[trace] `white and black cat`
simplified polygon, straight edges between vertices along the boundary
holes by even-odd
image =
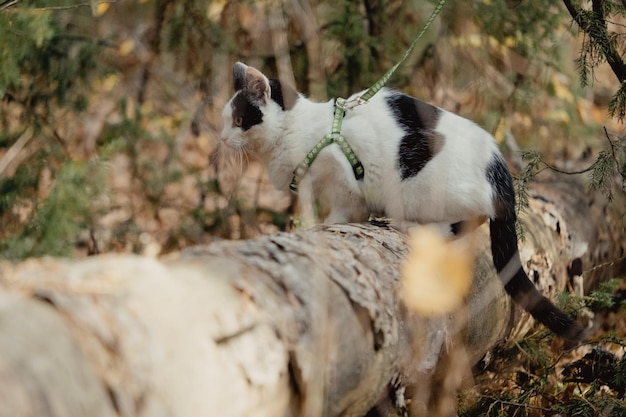
[[[365,170],[364,179],[357,180],[350,164],[338,146],[332,145],[322,150],[308,172],[316,199],[330,210],[325,222],[333,223],[366,221],[371,213],[382,214],[396,220],[421,223],[448,223],[455,235],[464,223],[477,218],[489,218],[493,261],[508,294],[534,317],[568,342],[575,343],[582,338],[583,330],[573,319],[559,309],[538,291],[522,268],[517,246],[515,200],[511,176],[492,136],[473,122],[404,94],[383,88],[368,103],[348,111],[343,121],[342,133],[360,160]],[[268,78],[255,68],[237,62],[234,67],[234,94],[223,110],[224,127],[220,137],[229,146],[248,149],[256,153],[267,167],[270,179],[278,189],[288,190],[294,170],[311,150],[330,129],[334,111],[334,100],[322,103],[313,102],[277,81]]]

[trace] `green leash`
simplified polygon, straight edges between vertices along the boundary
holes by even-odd
[[[364,176],[364,168],[349,144],[341,133],[341,125],[346,111],[367,103],[376,93],[382,89],[395,72],[409,56],[413,51],[418,42],[441,11],[446,1],[447,0],[439,0],[439,1],[429,18],[399,61],[392,67],[377,81],[367,90],[361,95],[354,98],[349,101],[343,98],[337,98],[335,102],[335,109],[331,132],[323,137],[307,154],[305,158],[296,168],[293,173],[293,177],[289,187],[291,191],[297,192],[299,183],[321,151],[327,146],[333,143],[337,143],[351,165],[356,179],[361,180]]]

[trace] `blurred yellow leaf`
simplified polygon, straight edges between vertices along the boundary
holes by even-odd
[[[556,109],[549,112],[547,116],[547,119],[553,121],[565,123],[570,123],[571,119],[568,113],[564,110],[560,109]]]
[[[504,46],[511,48],[515,47],[517,44],[517,42],[515,38],[511,36],[509,36],[505,38],[504,42]]]
[[[574,102],[574,97],[570,91],[569,84],[569,80],[565,76],[558,74],[554,74],[552,77],[552,83],[554,90],[555,96],[569,102]]]
[[[111,74],[104,78],[103,82],[102,83],[102,89],[105,91],[111,91],[119,82],[119,76],[116,74]]]
[[[468,36],[467,35],[467,40],[470,46],[477,47],[481,47],[483,44],[483,40],[482,35],[478,34],[472,34]]]
[[[509,128],[509,124],[506,118],[502,116],[499,120],[493,135],[496,140],[497,143],[501,143],[503,140],[507,131]]]
[[[145,100],[141,107],[141,113],[144,115],[148,115],[153,111],[154,105],[153,107],[153,102],[149,100]]]
[[[134,48],[135,44],[133,40],[131,39],[125,39],[120,45],[118,49],[120,55],[125,56],[129,54]]]
[[[435,228],[426,226],[418,228],[410,234],[411,253],[402,268],[403,298],[407,305],[422,314],[430,315],[447,313],[459,308],[469,290],[472,281],[473,265],[473,254],[464,241],[458,240],[450,242],[441,235]]]
[[[217,21],[218,21],[224,8],[226,4],[226,1],[222,0],[215,0],[217,1],[212,1],[209,5],[207,9],[207,16],[210,20]]]
[[[110,6],[110,3],[106,2],[99,2],[96,7],[95,11],[95,15],[97,16],[101,16],[106,13]]]
[[[210,154],[213,150],[215,141],[208,137],[208,136],[201,134],[196,140],[196,144],[200,151],[205,154]]]
[[[513,124],[519,125],[527,129],[528,129],[532,128],[533,124],[533,120],[532,119],[528,114],[520,112],[516,112],[513,114],[513,118],[515,123]]]

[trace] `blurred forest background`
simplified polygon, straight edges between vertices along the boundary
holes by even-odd
[[[293,77],[300,91],[319,101],[347,95],[368,87],[400,57],[435,6],[432,2],[412,0],[261,1],[209,0],[44,1],[6,0],[0,2],[0,257],[15,259],[48,254],[66,256],[117,251],[164,253],[221,238],[243,238],[290,227],[292,197],[274,191],[252,156],[237,159],[218,149],[222,107],[232,93],[231,78],[232,64],[239,59],[276,77]],[[603,152],[611,149],[609,167],[619,173],[623,130],[619,106],[608,109],[621,84],[597,46],[581,54],[590,44],[561,2],[484,0],[471,2],[450,0],[417,49],[391,81],[390,85],[474,120],[496,135],[515,170],[526,180],[546,161],[567,169],[580,169],[582,158],[591,161]],[[622,52],[624,6],[621,2],[602,1],[607,10],[609,34]],[[521,161],[517,146],[531,151]],[[608,176],[599,185],[604,186],[616,177]]]
[[[294,205],[292,197],[274,190],[253,155],[234,156],[219,147],[222,107],[232,93],[231,76],[233,62],[240,60],[275,77],[291,77],[301,92],[320,101],[357,92],[373,83],[401,56],[435,6],[432,0],[118,0],[58,0],[52,1],[0,0],[0,258],[17,259],[47,255],[78,257],[99,253],[127,252],[157,255],[220,239],[239,239],[291,228]],[[557,167],[565,171],[582,171],[590,186],[609,194],[624,191],[626,145],[623,120],[626,106],[626,19],[625,1],[556,2],[547,0],[448,0],[441,14],[411,56],[391,80],[390,86],[470,118],[494,134],[517,177],[518,191],[543,170]],[[481,394],[490,415],[527,415],[529,401],[539,414],[557,403],[590,410],[587,416],[604,407],[587,398],[552,392],[564,389],[554,377],[556,359],[537,347],[537,338],[508,350],[517,376],[525,379],[504,381],[512,389],[493,406],[492,394]],[[626,361],[617,358],[609,367],[623,367],[619,384],[607,401],[622,399],[626,385]],[[597,294],[611,294],[622,284],[619,280]],[[616,352],[625,345],[618,337],[612,339]],[[518,373],[520,361],[526,368]]]

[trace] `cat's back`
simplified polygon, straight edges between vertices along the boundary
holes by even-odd
[[[483,159],[478,155],[489,157],[492,152],[497,152],[497,146],[491,134],[475,123],[468,119],[419,99],[391,89],[383,88],[371,101],[354,109],[350,129],[355,129],[355,140],[370,148],[377,149],[381,156],[402,160],[407,157],[418,164],[412,168],[422,168],[437,155],[441,158],[457,158],[463,160],[478,158]]]
[[[421,221],[437,221],[444,219],[461,217],[465,211],[482,212],[488,209],[491,199],[490,189],[486,177],[486,170],[490,161],[498,150],[493,137],[472,121],[408,95],[384,88],[368,103],[354,109],[352,115],[347,115],[346,136],[361,159],[365,168],[364,192],[371,207],[380,208],[389,215]],[[446,211],[432,209],[439,206],[431,202],[443,200]]]

